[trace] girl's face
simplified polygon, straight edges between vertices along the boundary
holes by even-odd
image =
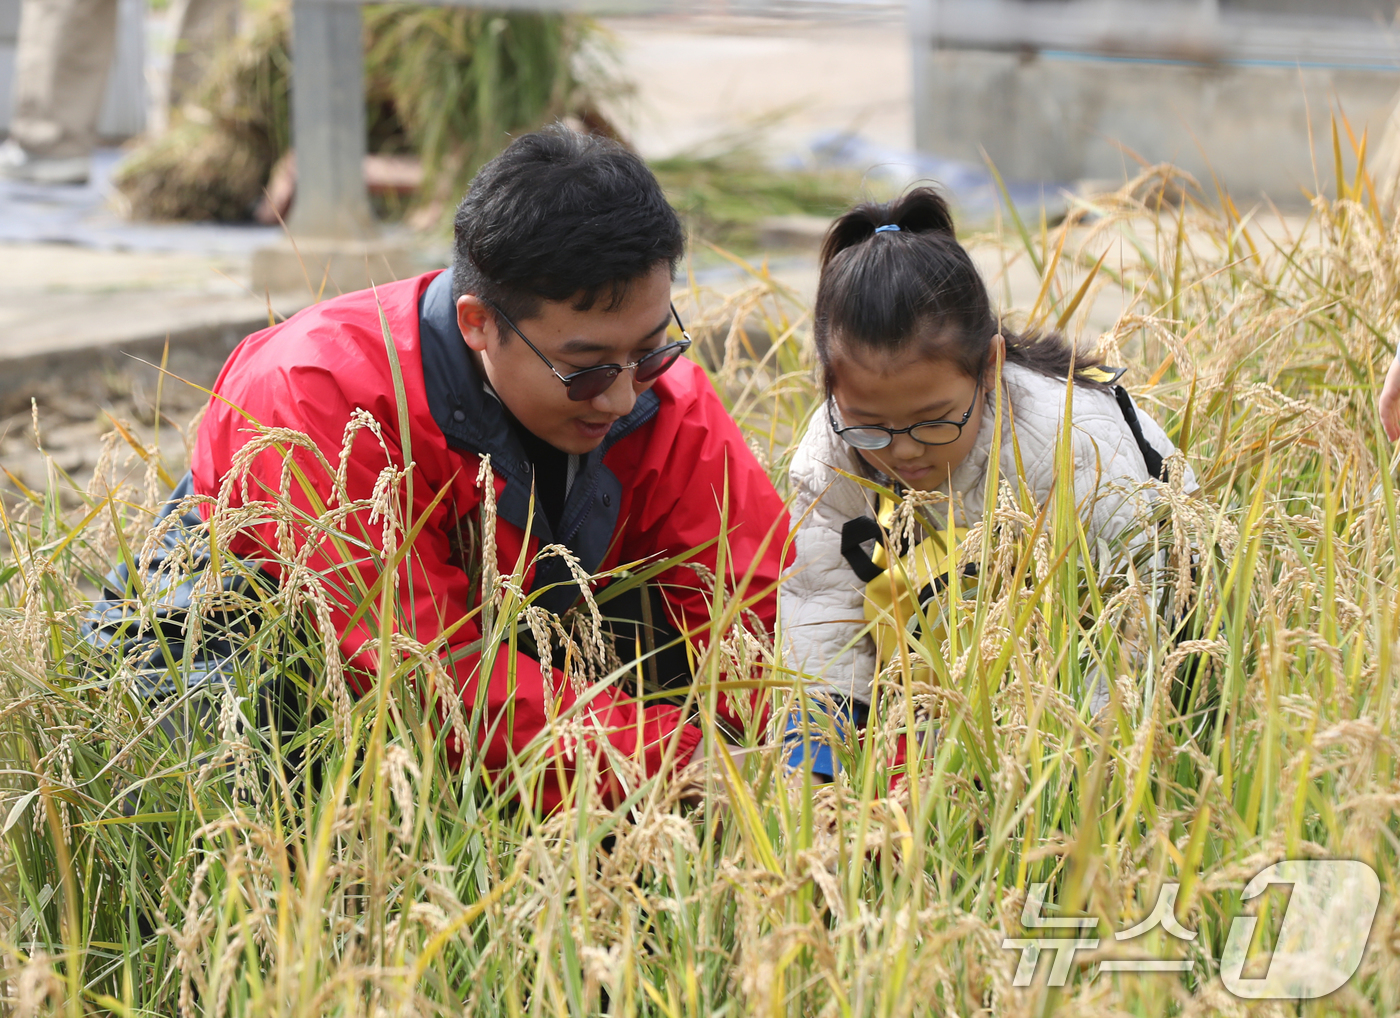
[[[896,435],[889,446],[876,450],[854,450],[874,468],[916,490],[934,490],[943,484],[974,446],[985,407],[984,379],[974,379],[946,359],[930,359],[916,351],[909,355],[889,358],[876,355],[854,356],[833,344],[830,367],[837,426],[876,425],[896,430],[929,421],[960,421],[971,406],[971,413],[956,440],[945,445],[927,446],[907,434]]]

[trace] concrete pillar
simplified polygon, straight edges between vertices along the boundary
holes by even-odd
[[[364,180],[366,137],[361,9],[357,3],[293,0],[293,68],[291,86],[292,139],[297,169],[296,194],[289,222],[290,238],[254,253],[252,275],[254,292],[310,291],[313,296],[330,296],[408,277],[415,269],[407,250],[399,243],[379,239]]]
[[[292,46],[294,63],[291,102],[293,144],[297,160],[297,192],[290,225],[294,236],[331,239],[367,239],[375,230],[363,176],[366,137],[361,9],[357,4],[294,0]]]

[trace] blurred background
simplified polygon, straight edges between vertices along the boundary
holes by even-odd
[[[1395,3],[1378,0],[670,0],[531,0],[519,10],[278,0],[0,0],[0,131],[8,135],[0,165],[0,460],[13,484],[41,485],[30,410],[41,410],[44,444],[76,478],[92,465],[111,419],[182,421],[205,400],[200,389],[163,384],[152,363],[206,386],[241,336],[324,296],[448,264],[451,210],[473,172],[515,134],[554,120],[617,138],[647,157],[692,230],[690,274],[697,292],[722,293],[764,273],[801,303],[815,288],[817,244],[830,217],[861,197],[887,197],[916,180],[935,180],[952,195],[970,242],[1007,228],[1012,213],[1030,228],[1056,221],[1077,199],[1118,188],[1160,162],[1184,167],[1211,201],[1227,193],[1243,212],[1303,223],[1311,196],[1329,187],[1342,163],[1370,166],[1369,187],[1392,190],[1400,141],[1389,127],[1400,82]],[[1036,272],[985,256],[1003,303],[1030,304],[1040,283]],[[1095,321],[1106,329],[1119,306],[1109,299]],[[164,433],[178,455],[179,429]]]

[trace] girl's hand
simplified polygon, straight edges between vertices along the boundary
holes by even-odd
[[[1378,401],[1378,408],[1383,425],[1387,435],[1393,443],[1400,438],[1400,356],[1391,362]]]

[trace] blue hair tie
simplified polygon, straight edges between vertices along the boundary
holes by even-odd
[[[900,232],[900,227],[895,224],[888,224],[877,227],[874,232],[877,234],[884,232]]]

